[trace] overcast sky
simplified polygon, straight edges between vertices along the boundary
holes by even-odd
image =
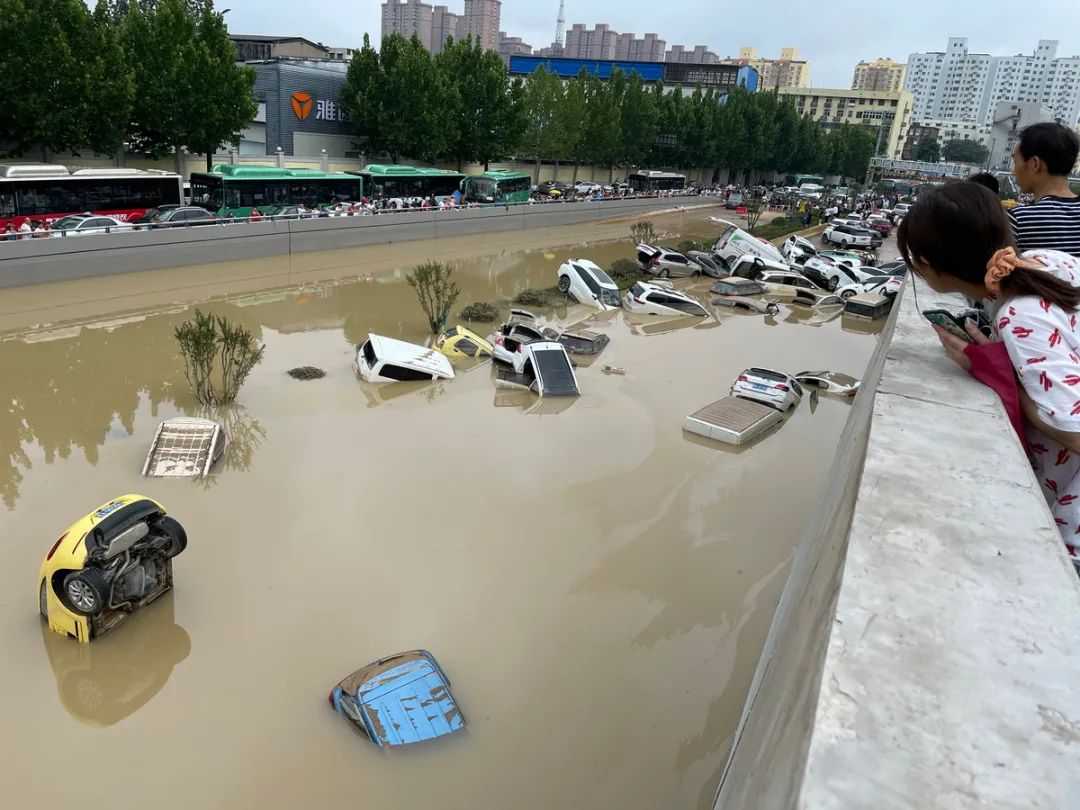
[[[795,47],[811,64],[811,82],[820,87],[849,87],[854,64],[860,60],[887,57],[904,62],[910,52],[944,50],[949,36],[967,36],[970,51],[1002,55],[1033,52],[1039,38],[1060,39],[1059,55],[1080,55],[1080,0],[830,0],[823,2],[776,0],[772,2],[700,0],[567,0],[567,25],[607,23],[617,32],[656,32],[670,44],[705,45],[721,56],[737,55],[740,45],[756,46],[761,56],[776,56],[780,47]],[[357,46],[368,31],[376,44],[380,35],[380,0],[215,0],[219,9],[232,8],[226,18],[232,33],[302,36],[332,46]],[[520,36],[537,49],[553,41],[559,0],[502,0],[502,27],[510,36]],[[464,0],[433,0],[460,13]]]

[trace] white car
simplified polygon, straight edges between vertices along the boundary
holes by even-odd
[[[603,189],[603,188],[600,184],[590,181],[579,181],[574,187],[575,193],[582,194],[592,194]]]
[[[784,258],[779,249],[769,242],[753,236],[736,225],[716,217],[710,217],[710,220],[724,226],[712,249],[713,255],[724,261],[732,269],[741,257],[748,254],[776,262],[782,262]]]
[[[436,379],[453,379],[455,375],[453,368],[446,356],[435,349],[369,333],[368,339],[356,348],[356,368],[361,377],[368,382],[428,381]]]
[[[812,388],[822,392],[844,397],[854,397],[858,391],[861,382],[850,375],[828,371],[804,371],[795,375],[795,379],[807,388]]]
[[[598,309],[602,311],[620,306],[620,297],[619,288],[607,274],[597,265],[589,260],[577,259],[569,259],[558,269],[558,289],[578,302]]]
[[[622,306],[630,313],[665,316],[675,316],[684,315],[704,317],[709,316],[705,307],[694,299],[676,290],[669,284],[660,284],[652,282],[636,282],[623,298]]]
[[[560,336],[556,330],[540,325],[535,315],[527,311],[514,309],[509,320],[500,326],[496,333],[487,339],[493,346],[494,360],[510,365],[515,364],[515,356],[522,351],[524,346],[532,342],[543,341],[557,341]]]
[[[795,298],[800,291],[811,290],[821,292],[827,292],[822,286],[800,273],[792,271],[767,271],[760,274],[755,280],[759,281],[765,288],[767,293],[783,298]]]
[[[512,369],[496,368],[495,387],[529,390],[541,396],[576,397],[580,392],[573,366],[563,344],[554,342],[540,341],[526,344],[514,357]]]
[[[113,217],[84,213],[63,217],[51,224],[50,229],[50,236],[55,237],[85,236],[97,234],[123,232],[130,232],[134,230],[132,226]]]
[[[844,299],[864,292],[873,284],[878,282],[879,277],[867,274],[860,268],[853,268],[844,263],[839,263],[826,259],[815,257],[806,261],[802,268],[803,274],[818,286],[822,287]]]
[[[875,260],[872,253],[840,250],[821,250],[817,252],[818,257],[825,258],[840,263],[846,263],[850,266],[854,267],[863,266],[873,266]]]
[[[762,403],[784,412],[799,404],[803,395],[803,390],[799,382],[790,375],[772,370],[752,367],[744,371],[732,385],[731,392],[734,396]]]
[[[817,255],[817,250],[811,242],[803,237],[793,234],[787,238],[781,247],[781,252],[785,260],[793,264],[801,264],[811,257]]]
[[[883,243],[880,235],[873,231],[846,223],[830,225],[822,235],[822,244],[834,244],[844,247],[863,247],[875,249]]]

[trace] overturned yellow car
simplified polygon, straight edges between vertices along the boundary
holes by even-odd
[[[435,347],[450,359],[463,359],[481,357],[493,357],[494,349],[491,343],[470,330],[462,326],[456,326],[450,328],[442,333],[436,342]]]
[[[118,626],[133,613],[171,590],[173,582],[172,560],[186,548],[187,536],[181,524],[167,514],[165,508],[158,502],[137,494],[129,494],[108,502],[77,521],[55,542],[43,561],[39,573],[39,610],[53,631],[86,643]]]

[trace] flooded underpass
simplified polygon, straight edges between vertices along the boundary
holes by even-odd
[[[267,348],[234,408],[219,415],[232,439],[216,475],[197,483],[138,476],[155,429],[163,418],[201,413],[189,395],[172,330],[191,314],[190,301],[163,301],[133,309],[109,297],[118,279],[26,289],[0,319],[0,367],[7,396],[0,412],[0,490],[5,541],[0,547],[0,669],[7,792],[42,806],[112,807],[120,796],[140,796],[162,808],[200,807],[549,808],[709,807],[792,553],[822,486],[850,406],[841,399],[808,397],[778,431],[741,453],[682,433],[685,415],[725,395],[737,374],[751,364],[790,371],[824,367],[860,376],[875,346],[875,330],[782,306],[776,317],[721,311],[707,320],[664,322],[574,306],[545,313],[560,325],[582,321],[612,340],[597,362],[578,368],[581,399],[557,404],[495,389],[487,364],[440,383],[365,384],[352,372],[354,346],[371,332],[422,342],[425,321],[400,268],[370,273],[370,248],[356,251],[364,272],[322,283],[204,297],[199,306],[245,324]],[[97,505],[128,491],[160,499],[187,528],[190,547],[175,561],[176,590],[89,646],[50,632],[38,618],[35,575],[46,551],[70,523]],[[445,670],[469,725],[465,733],[409,750],[383,752],[358,736],[326,704],[336,681],[372,660],[414,647],[430,649]],[[572,255],[605,265],[634,252],[624,240],[454,259],[465,303],[509,298],[522,288],[552,286],[559,262]],[[681,215],[667,230],[707,236],[709,223]],[[300,383],[284,372],[302,364],[325,368],[326,378]],[[707,283],[681,284],[708,301]],[[625,376],[602,374],[603,364],[626,368]]]

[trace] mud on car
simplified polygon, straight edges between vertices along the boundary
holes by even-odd
[[[87,643],[118,626],[131,614],[169,591],[173,583],[172,560],[186,548],[187,535],[180,523],[168,515],[160,502],[131,493],[108,502],[77,521],[53,544],[40,567],[38,581],[39,610],[54,631]]]

